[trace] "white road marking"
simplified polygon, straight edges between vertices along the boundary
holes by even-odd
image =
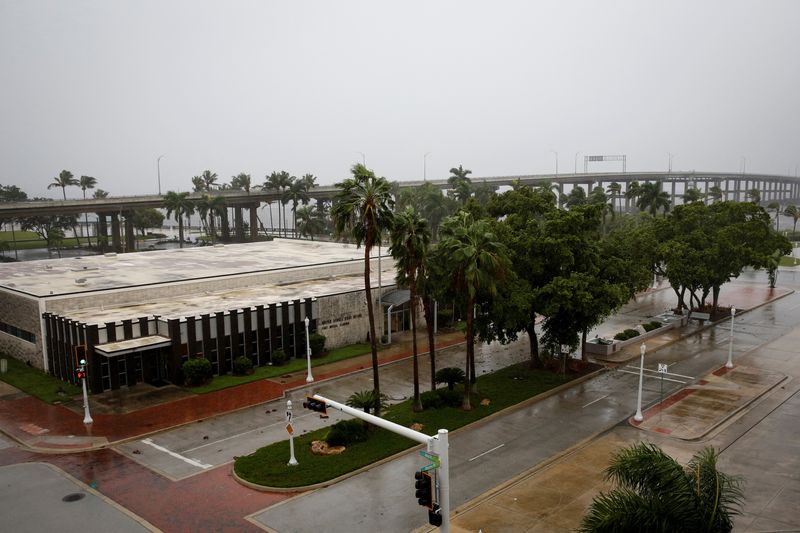
[[[155,444],[150,438],[146,438],[141,440],[141,442],[150,446],[171,456],[181,460],[191,465],[204,469],[212,468],[213,465],[208,465],[192,459],[185,457],[162,446]]]
[[[607,394],[588,403],[581,408],[585,408],[595,403],[600,401],[610,395]]]
[[[505,446],[505,444],[501,444],[497,446],[478,455],[468,460],[468,462],[470,462],[479,458],[487,454],[500,448]]]
[[[671,376],[683,378],[691,380],[696,378],[690,376],[682,375],[670,372],[666,373]],[[644,372],[657,373],[661,373],[658,370],[646,368],[643,368]],[[628,365],[624,368],[630,369],[638,373],[639,369],[640,368]]]
[[[285,426],[286,422],[285,421],[282,421],[267,425],[243,432],[234,435],[210,442],[191,448],[185,450],[184,453],[192,452],[202,448],[215,445],[222,442],[236,438],[274,426]],[[310,413],[301,415],[294,415],[294,420],[316,414],[314,411]]]
[[[686,384],[687,382],[682,381],[669,378],[661,378],[657,375],[644,374],[644,378],[659,379],[663,379],[664,381],[668,381],[682,384]],[[639,371],[635,372],[629,371],[618,367],[617,371],[634,375],[639,375]]]

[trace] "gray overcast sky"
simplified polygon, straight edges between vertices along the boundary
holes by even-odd
[[[576,154],[628,154],[628,170],[666,170],[668,151],[676,154],[672,168],[739,172],[745,155],[747,171],[794,175],[800,148],[800,2],[796,1],[535,1],[300,1],[0,0],[0,184],[21,186],[30,196],[58,197],[60,191],[45,188],[62,169],[98,178],[98,186],[116,195],[156,193],[156,159],[161,153],[162,190],[191,190],[191,177],[211,168],[223,181],[240,172],[250,173],[257,184],[272,170],[315,174],[323,185],[342,179],[364,151],[368,167],[392,180],[421,179],[426,151],[428,178],[446,177],[450,167],[462,164],[478,176],[553,172],[557,150],[560,172],[572,172]],[[620,167],[590,167],[598,172]],[[79,198],[79,188],[67,193]]]

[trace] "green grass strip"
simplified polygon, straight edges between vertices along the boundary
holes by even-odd
[[[780,258],[779,266],[795,266],[799,264],[800,264],[800,261],[796,260],[794,257],[790,256],[784,256]]]
[[[0,379],[32,396],[51,404],[63,402],[82,392],[80,387],[71,384],[60,380],[12,357],[4,355],[1,356],[7,360],[8,370],[6,374],[0,374]]]
[[[267,379],[307,369],[307,362],[305,358],[292,358],[285,365],[277,366],[262,366],[255,368],[252,374],[243,376],[225,375],[214,377],[210,383],[200,386],[187,388],[193,393],[204,394],[263,379]],[[362,355],[370,352],[370,344],[355,344],[329,351],[325,356],[318,358],[312,358],[312,367],[328,364]]]
[[[310,445],[313,440],[324,440],[329,430],[325,428],[295,437],[295,452],[299,465],[292,467],[287,466],[289,455],[288,439],[260,449],[250,455],[237,458],[234,467],[237,475],[250,482],[266,486],[288,488],[305,486],[330,480],[412,447],[418,443],[382,429],[373,428],[367,441],[350,445],[341,455],[321,456],[311,454]],[[431,435],[439,429],[454,430],[488,416],[567,382],[572,378],[550,372],[529,369],[526,363],[521,363],[478,378],[478,394],[473,396],[472,411],[463,411],[459,408],[446,407],[439,409],[429,409],[418,414],[411,411],[411,399],[390,407],[382,413],[382,417],[409,428],[414,423],[422,424],[422,432]],[[489,405],[480,405],[484,398],[489,400]],[[303,429],[297,424],[295,431]],[[343,403],[345,398],[335,398]]]

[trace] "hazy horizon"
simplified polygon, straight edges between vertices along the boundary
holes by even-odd
[[[557,154],[560,174],[583,169],[583,155],[626,154],[628,171],[666,171],[670,152],[673,170],[742,171],[794,175],[800,162],[800,101],[796,95],[800,73],[800,51],[795,28],[800,17],[800,3],[791,1],[607,2],[406,2],[399,4],[348,1],[279,3],[248,1],[0,1],[0,73],[2,85],[0,133],[1,185],[19,185],[30,196],[61,198],[61,189],[46,189],[62,169],[97,178],[97,186],[116,196],[157,193],[157,159],[161,154],[161,190],[191,190],[191,177],[208,168],[219,175],[219,184],[244,171],[259,185],[272,170],[288,170],[292,175],[314,174],[322,185],[347,177],[351,165],[362,160],[378,174],[399,181],[423,178],[424,153],[428,179],[447,177],[449,168],[461,164],[476,176],[553,173]],[[619,164],[589,167],[591,171],[618,170]],[[68,190],[68,197],[79,198],[80,189]]]

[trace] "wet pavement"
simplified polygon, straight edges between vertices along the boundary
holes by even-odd
[[[236,394],[192,404],[191,397],[118,415],[98,414],[90,435],[83,429],[82,415],[66,408],[32,404],[26,396],[7,392],[0,399],[0,428],[24,442],[54,449],[76,443],[64,439],[106,439],[114,448],[59,455],[43,455],[11,446],[0,449],[0,465],[47,460],[164,531],[254,531],[268,528],[277,531],[330,531],[346,523],[349,531],[410,531],[423,525],[426,516],[409,496],[413,473],[423,461],[414,451],[330,487],[294,497],[290,494],[261,492],[238,485],[231,475],[230,460],[285,435],[283,424],[284,392],[295,401],[311,390],[342,401],[353,391],[372,388],[368,359],[313,372],[317,381],[306,388],[304,371],[285,379],[236,388]],[[481,505],[513,485],[524,492],[524,484],[516,482],[562,464],[572,455],[611,435],[623,442],[633,438],[666,442],[686,458],[692,454],[683,449],[726,438],[727,450],[757,449],[764,436],[747,440],[775,416],[796,417],[774,398],[787,392],[780,383],[702,440],[684,441],[661,433],[635,428],[626,422],[635,409],[637,376],[622,362],[614,369],[541,401],[527,403],[475,427],[456,431],[451,438],[451,496],[454,507],[461,506],[453,522],[471,531],[474,524],[486,531],[560,531],[566,517],[578,518],[601,484],[597,474],[582,470],[589,464],[600,472],[607,461],[601,454],[553,474],[551,482],[538,484],[552,489],[525,496],[527,517],[509,511],[513,498],[492,509]],[[800,297],[793,294],[736,318],[734,355],[737,368],[759,369],[792,377],[800,375],[796,360]],[[665,386],[665,398],[723,365],[728,353],[728,331],[723,323],[665,343],[659,350],[648,350],[645,366],[654,374],[658,363],[668,364],[670,373],[683,376]],[[602,325],[612,333],[634,325],[674,304],[674,292],[659,289],[645,294]],[[398,401],[410,395],[408,351],[402,344],[383,354],[388,365],[381,368],[382,390]],[[508,346],[487,345],[477,352],[481,373],[527,358],[527,338]],[[745,281],[724,287],[722,298],[737,295],[737,308],[759,307],[776,295],[766,292],[763,281]],[[774,498],[754,503],[747,516],[754,524],[770,515],[770,505],[796,490],[796,476],[790,472],[769,488]],[[658,414],[651,410],[661,397],[659,381],[651,376],[644,381],[645,424]],[[462,347],[437,352],[437,367],[464,364]],[[753,412],[773,406],[758,423],[741,426]],[[420,360],[422,390],[428,389],[427,358]],[[300,426],[330,423],[307,415]],[[796,466],[787,459],[773,469]],[[504,516],[515,517],[512,526],[503,525]],[[610,451],[616,447],[615,441],[604,445]],[[741,438],[727,437],[735,429]],[[80,442],[90,447],[101,442]]]

